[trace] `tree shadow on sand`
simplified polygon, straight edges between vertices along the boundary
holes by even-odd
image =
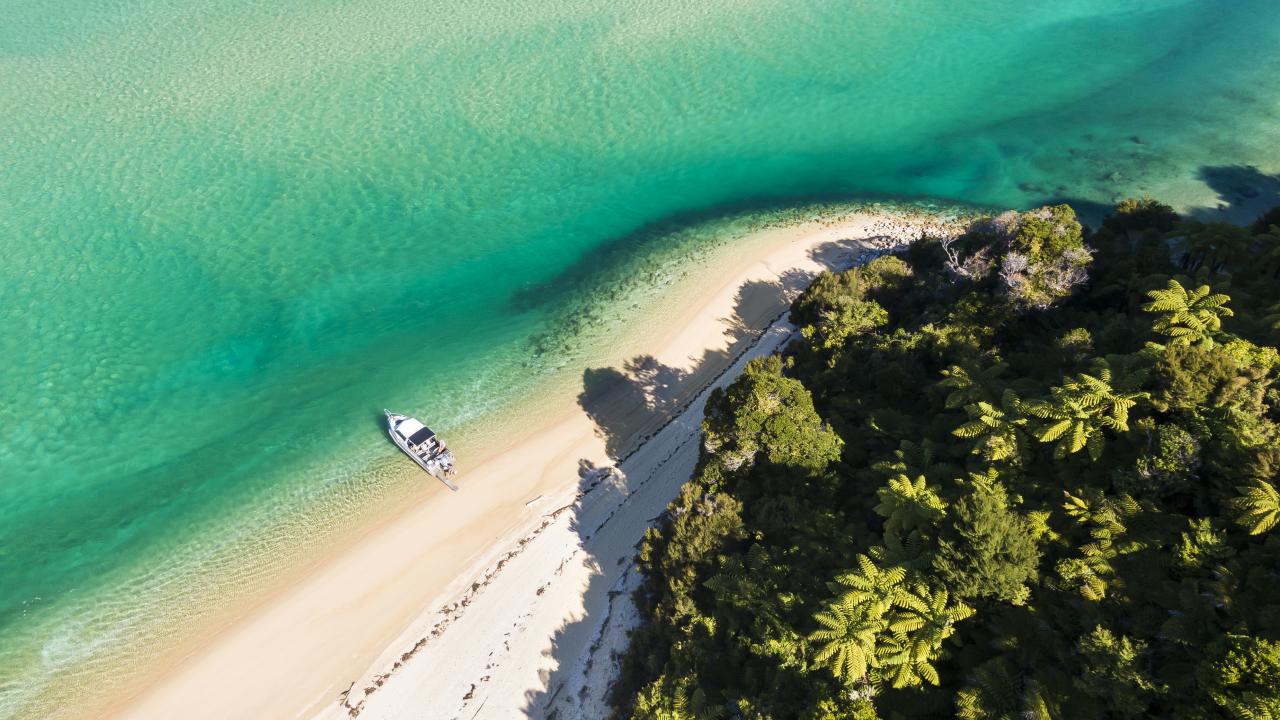
[[[689,404],[695,394],[728,364],[758,339],[762,331],[785,312],[790,301],[811,279],[808,273],[794,271],[786,273],[776,281],[751,281],[738,288],[733,314],[721,320],[725,323],[724,347],[705,351],[699,357],[691,358],[688,368],[668,365],[652,355],[642,354],[626,360],[621,367],[589,368],[583,373],[583,388],[578,397],[579,404],[596,425],[597,432],[605,441],[607,454],[615,460],[623,459]]]
[[[590,711],[586,681],[594,676],[612,677],[612,668],[596,666],[595,652],[602,643],[608,642],[610,633],[626,635],[630,627],[625,618],[615,615],[615,609],[630,609],[618,600],[628,600],[638,578],[630,562],[639,543],[621,549],[600,533],[611,521],[635,522],[636,512],[640,511],[646,525],[656,521],[666,501],[640,498],[645,507],[637,507],[633,497],[645,479],[629,477],[613,466],[599,466],[583,458],[579,463],[578,500],[568,508],[570,529],[579,540],[581,549],[572,561],[583,565],[591,577],[582,597],[586,615],[575,621],[566,623],[557,630],[551,646],[543,655],[555,660],[555,669],[545,676],[545,691],[526,693],[525,717],[556,719],[605,717],[605,713]],[[572,686],[564,681],[571,677],[582,678]],[[606,696],[601,691],[599,701]]]
[[[627,637],[638,620],[629,597],[640,582],[633,560],[644,529],[656,523],[694,468],[700,444],[701,405],[709,388],[730,382],[762,335],[769,332],[770,346],[790,336],[790,327],[775,327],[775,321],[785,317],[791,300],[813,279],[810,273],[792,272],[772,281],[746,283],[738,291],[733,313],[725,320],[726,347],[705,352],[686,367],[673,367],[649,355],[634,356],[619,367],[587,369],[579,402],[595,423],[616,466],[599,467],[586,460],[580,462],[579,500],[569,508],[571,528],[582,546],[574,561],[585,563],[589,576],[581,617],[560,626],[544,653],[553,669],[545,674],[542,689],[526,693],[524,717],[551,720],[595,719],[607,715],[607,700]],[[811,251],[811,257],[827,269],[841,269],[867,257],[867,249],[889,244],[888,236],[867,241],[836,241]]]
[[[621,367],[589,368],[583,373],[583,388],[578,397],[579,404],[596,425],[597,433],[605,440],[607,453],[613,460],[623,460],[670,419],[685,409],[694,396],[757,340],[763,331],[788,313],[790,302],[813,280],[814,273],[791,269],[772,281],[749,281],[738,288],[732,313],[721,320],[724,324],[725,347],[704,351],[698,358],[690,357],[687,368],[668,365],[651,355],[637,355],[624,362]],[[824,243],[808,251],[809,258],[821,268],[830,270],[850,267],[863,252],[883,250],[897,243],[887,226],[885,233],[855,240],[845,239]]]

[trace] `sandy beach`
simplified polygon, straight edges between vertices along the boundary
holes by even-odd
[[[776,350],[792,336],[784,316],[789,301],[819,269],[844,267],[874,251],[915,239],[932,220],[888,214],[865,214],[763,230],[727,253],[717,276],[692,278],[673,289],[657,320],[617,347],[614,365],[587,373],[578,401],[541,409],[519,441],[464,465],[458,493],[439,492],[386,521],[244,616],[137,695],[111,709],[109,716],[128,718],[360,718],[533,717],[599,717],[615,651],[633,620],[625,600],[636,579],[629,561],[645,527],[655,521],[696,463],[702,404],[710,387],[730,382],[750,358]]]

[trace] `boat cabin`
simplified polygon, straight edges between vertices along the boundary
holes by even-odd
[[[406,418],[397,425],[397,431],[408,440],[410,444],[419,445],[435,437],[435,433],[416,419],[410,418]]]
[[[419,421],[413,418],[405,418],[396,427],[397,432],[412,446],[422,447],[433,451],[444,448],[444,443],[439,440],[434,432]]]

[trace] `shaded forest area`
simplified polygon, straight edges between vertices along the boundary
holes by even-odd
[[[1280,389],[1280,207],[1248,227],[1183,218],[1158,201],[1140,200],[1120,204],[1095,231],[1082,227],[1067,204],[984,219],[955,241],[917,243],[904,253],[816,279],[790,312],[803,337],[782,357],[762,358],[708,404],[700,466],[658,527],[648,532],[637,560],[647,578],[636,600],[648,623],[636,631],[615,693],[618,715],[639,720],[710,718],[841,720],[884,718],[1280,718]]]

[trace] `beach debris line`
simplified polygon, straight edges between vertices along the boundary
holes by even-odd
[[[459,487],[449,478],[456,474],[455,457],[443,440],[433,431],[420,421],[412,417],[384,410],[388,425],[388,433],[395,444],[427,472],[437,478],[452,490],[457,491]]]

